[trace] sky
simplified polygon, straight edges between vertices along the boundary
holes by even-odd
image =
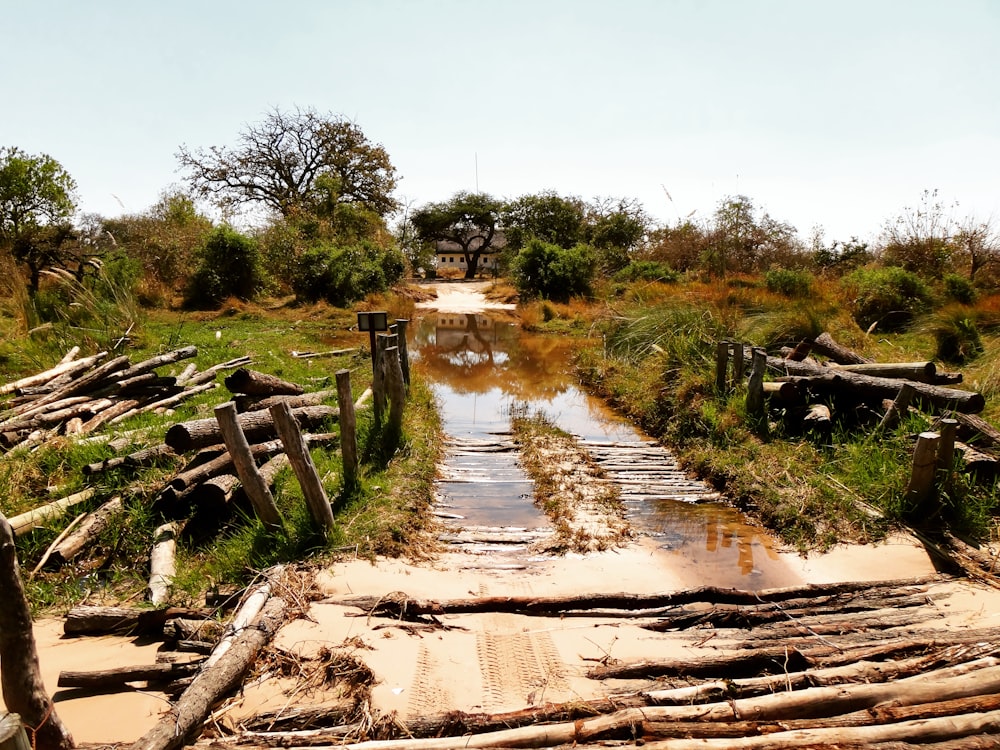
[[[234,145],[242,128],[273,110],[301,107],[348,118],[386,149],[400,177],[396,198],[414,207],[476,189],[504,200],[551,190],[565,196],[637,199],[659,224],[708,219],[727,196],[745,195],[774,218],[794,225],[804,240],[819,226],[828,240],[875,239],[886,222],[919,205],[923,191],[933,189],[955,219],[1000,220],[1000,0],[176,0],[153,2],[130,0],[0,0],[0,144],[56,158],[77,181],[80,210],[109,217],[148,210],[164,191],[183,184],[176,151]]]

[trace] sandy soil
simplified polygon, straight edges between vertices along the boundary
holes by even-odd
[[[602,593],[658,593],[702,586],[705,573],[696,557],[678,555],[647,538],[637,538],[615,549],[552,557],[533,553],[484,555],[450,552],[431,563],[416,565],[401,560],[343,561],[321,573],[318,582],[325,597],[311,606],[308,617],[292,622],[279,632],[275,647],[307,661],[332,650],[348,652],[365,662],[376,675],[371,692],[372,711],[381,714],[395,713],[402,719],[452,710],[501,712],[547,701],[588,699],[638,687],[632,683],[589,680],[585,672],[604,661],[716,653],[727,645],[700,633],[652,633],[620,619],[594,617],[533,617],[505,614],[456,615],[439,617],[442,628],[423,629],[383,618],[371,618],[336,601],[355,594],[382,597],[400,591],[412,598],[444,599],[483,596],[547,596]],[[119,638],[60,639],[61,622],[49,620],[37,624],[40,658],[47,687],[55,692],[57,711],[80,742],[129,742],[144,733],[168,707],[163,695],[142,689],[113,696],[83,696],[56,689],[56,677],[62,669],[96,669],[116,665],[153,663],[157,647]],[[783,568],[778,585],[845,580],[865,581],[910,578],[933,573],[933,567],[919,543],[903,534],[876,546],[841,547],[825,554],[774,553]],[[285,678],[263,674],[218,712],[217,720],[232,723],[266,710],[279,710],[291,705],[326,704],[337,696]],[[1000,624],[1000,592],[964,583],[945,583],[936,588],[946,599],[928,614],[934,627],[970,628]],[[484,310],[483,284],[438,283],[438,300],[426,306],[461,312]]]

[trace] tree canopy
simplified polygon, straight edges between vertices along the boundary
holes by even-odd
[[[570,248],[579,243],[583,237],[587,211],[587,207],[581,199],[572,197],[562,197],[554,192],[548,191],[534,195],[525,195],[509,203],[503,210],[503,224],[508,244],[513,249],[518,250],[526,245],[532,237],[563,248]]]
[[[29,272],[29,287],[32,292],[38,291],[40,273],[47,265],[62,265],[73,234],[71,220],[76,211],[76,183],[59,162],[46,154],[30,155],[15,147],[5,147],[0,150],[0,243],[17,261],[27,265]]]
[[[331,204],[357,204],[383,217],[396,209],[397,203],[392,195],[397,183],[396,172],[385,149],[380,145],[371,143],[356,124],[334,114],[321,114],[313,109],[297,108],[289,114],[274,108],[260,123],[246,125],[235,148],[216,147],[193,151],[182,145],[177,155],[191,188],[199,195],[225,206],[261,205],[286,217],[301,213],[312,213]]]
[[[463,254],[466,262],[465,278],[470,279],[475,277],[481,255],[495,246],[499,221],[504,204],[490,195],[479,193],[458,192],[448,201],[428,204],[415,212],[412,217],[412,223],[420,240],[427,242],[454,242]]]

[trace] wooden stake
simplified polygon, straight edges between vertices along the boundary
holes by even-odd
[[[13,529],[4,516],[0,512],[0,601],[4,602],[0,610],[0,683],[4,702],[8,710],[18,714],[26,725],[34,728],[34,747],[38,750],[69,750],[75,746],[72,737],[59,718],[43,684],[37,655],[30,611],[24,592],[16,553]]]
[[[315,522],[328,534],[336,527],[331,506],[304,439],[288,405],[282,402],[271,407],[270,412],[287,455],[301,487],[306,503]]]
[[[748,382],[748,387],[746,399],[746,414],[753,418],[758,418],[763,415],[764,405],[763,380],[767,362],[766,350],[754,346],[751,370]]]
[[[390,400],[390,407],[388,423],[388,432],[391,440],[398,440],[402,432],[402,425],[405,402],[405,387],[402,374],[398,347],[388,347],[384,352],[384,359],[386,371],[386,384]]]
[[[231,402],[227,402],[215,408],[215,414],[229,452],[233,459],[237,473],[258,516],[266,528],[273,530],[281,529],[282,521],[272,495],[267,485],[262,479],[254,462],[249,445],[238,420],[235,405]]]
[[[938,464],[937,457],[940,435],[935,432],[922,432],[918,437],[914,452],[910,478],[905,494],[910,509],[919,509],[929,500],[935,489],[935,475]]]
[[[725,395],[727,391],[727,380],[728,362],[730,347],[730,342],[726,341],[721,341],[717,343],[716,356],[716,389],[719,394]]]
[[[345,487],[352,488],[356,485],[358,464],[356,429],[356,416],[352,399],[352,391],[350,381],[350,371],[345,368],[336,373],[336,377],[340,418],[340,437]]]
[[[410,374],[408,352],[406,336],[407,326],[409,322],[407,319],[396,319],[395,323],[390,328],[398,337],[398,344],[400,355],[400,362],[402,370],[403,381],[407,388],[410,384]]]

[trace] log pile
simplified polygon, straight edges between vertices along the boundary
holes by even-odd
[[[197,373],[192,369],[185,370],[180,377],[158,375],[156,369],[196,356],[198,350],[193,346],[186,346],[133,364],[125,354],[108,360],[107,351],[81,359],[76,358],[77,350],[71,350],[59,364],[46,370],[0,386],[0,396],[8,397],[0,415],[0,450],[8,451],[20,446],[31,447],[59,435],[80,435],[94,432],[103,426],[115,424],[143,411],[164,410],[192,396],[214,387],[215,372],[233,365],[224,363]]]

